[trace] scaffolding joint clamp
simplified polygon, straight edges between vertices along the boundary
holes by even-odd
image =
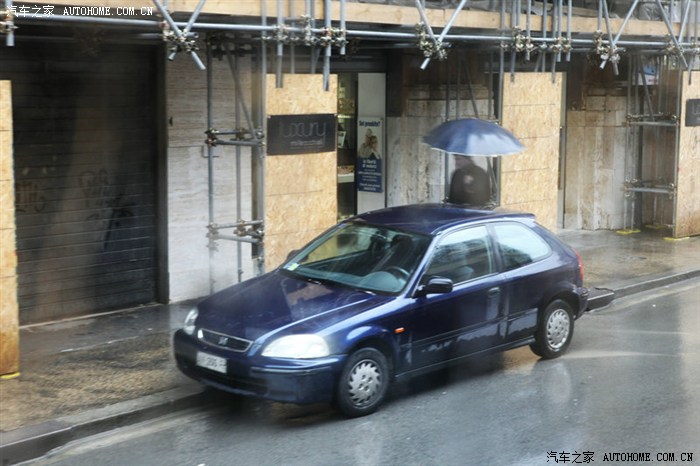
[[[504,42],[500,42],[500,47],[505,51],[512,51],[518,53],[525,53],[528,60],[531,53],[534,53],[538,48],[538,46],[534,44],[530,35],[523,34],[522,28],[516,26],[511,29],[512,43]],[[543,49],[541,46],[542,51],[547,50],[545,45]]]
[[[14,23],[15,13],[12,8],[2,8],[0,11],[0,34],[6,34],[8,35],[18,28]]]
[[[418,38],[418,46],[425,58],[435,58],[439,60],[445,60],[447,57],[447,48],[451,47],[449,43],[445,43],[438,39],[431,40],[426,30],[424,23],[421,22],[416,25],[416,31]]]
[[[621,58],[620,51],[625,50],[613,45],[604,48],[604,51],[600,54],[600,58],[604,61],[609,61],[614,64],[618,64]]]
[[[696,55],[700,54],[700,40],[692,40],[690,44],[690,49],[692,54]]]
[[[304,32],[302,41],[304,45],[309,46],[315,46],[318,42],[318,38],[314,34],[312,30],[312,23],[313,21],[311,17],[307,15],[302,15],[300,18],[304,24],[303,29]]]
[[[346,34],[346,30],[341,28],[325,27],[321,29],[321,34],[318,40],[319,46],[335,46],[339,48],[344,47],[347,43]]]
[[[210,223],[206,226],[207,230],[206,238],[208,239],[208,246],[207,246],[209,250],[214,252],[218,252],[218,246],[216,242],[218,234],[218,225]]]
[[[263,42],[275,42],[283,44],[288,44],[297,40],[297,39],[292,36],[289,31],[289,27],[285,24],[275,24],[274,27],[274,32],[272,35],[262,34],[261,38]]]
[[[198,35],[193,33],[185,34],[178,34],[171,29],[167,21],[162,21],[160,23],[162,31],[161,35],[164,42],[169,44],[168,49],[172,55],[182,51],[189,53],[199,50],[199,48],[196,44],[196,39]]]
[[[206,136],[208,137],[205,139],[205,144],[209,147],[216,147],[217,145],[218,140],[217,136],[220,132],[216,129],[214,128],[210,128],[205,131]]]
[[[623,48],[617,47],[614,42],[612,43],[608,43],[604,39],[604,32],[599,30],[593,33],[594,45],[594,52],[604,63],[608,61],[614,64],[618,64],[621,58],[620,53],[626,50]]]
[[[568,38],[563,36],[558,36],[555,40],[553,44],[548,47],[550,52],[559,53],[567,53],[571,51],[572,47],[571,42]],[[614,60],[613,63],[617,63]],[[619,60],[619,57],[616,59]]]
[[[675,41],[673,39],[670,35],[666,35],[666,44],[664,48],[664,52],[669,55],[681,56],[685,53],[681,45]]]

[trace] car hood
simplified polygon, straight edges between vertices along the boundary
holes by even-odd
[[[278,270],[230,287],[215,294],[201,302],[198,306],[199,311],[198,326],[217,332],[253,341],[270,332],[294,328],[294,332],[315,332],[391,300],[392,296],[377,295],[336,285],[303,280]]]

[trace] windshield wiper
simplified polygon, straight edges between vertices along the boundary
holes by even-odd
[[[306,275],[307,274],[300,273],[296,270],[292,271],[288,269],[280,269],[283,271],[293,276],[298,279],[308,282],[320,285],[330,285],[345,288],[350,290],[363,292],[372,295],[377,295],[377,293],[371,290],[352,284],[334,280],[329,278]]]
[[[281,270],[301,280],[321,285],[330,284],[338,284],[338,283],[330,279],[313,276],[301,273],[297,270],[291,271],[293,270],[285,269],[284,268],[279,270]]]

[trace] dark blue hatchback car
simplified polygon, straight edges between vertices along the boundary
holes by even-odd
[[[188,315],[183,328],[174,335],[174,353],[180,371],[202,383],[230,392],[284,402],[300,403],[331,402],[346,416],[361,416],[375,411],[384,400],[390,381],[444,367],[472,355],[529,345],[542,358],[556,358],[567,350],[573,336],[574,322],[587,308],[588,290],[583,287],[583,268],[579,256],[528,214],[469,210],[449,204],[424,204],[390,208],[359,215],[338,224],[289,257],[288,261],[273,271],[225,289],[200,302]]]

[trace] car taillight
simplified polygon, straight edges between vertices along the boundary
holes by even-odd
[[[580,255],[577,251],[574,251],[577,257],[578,261],[579,274],[580,274],[581,281],[583,284],[584,278],[584,268],[581,256]]]

